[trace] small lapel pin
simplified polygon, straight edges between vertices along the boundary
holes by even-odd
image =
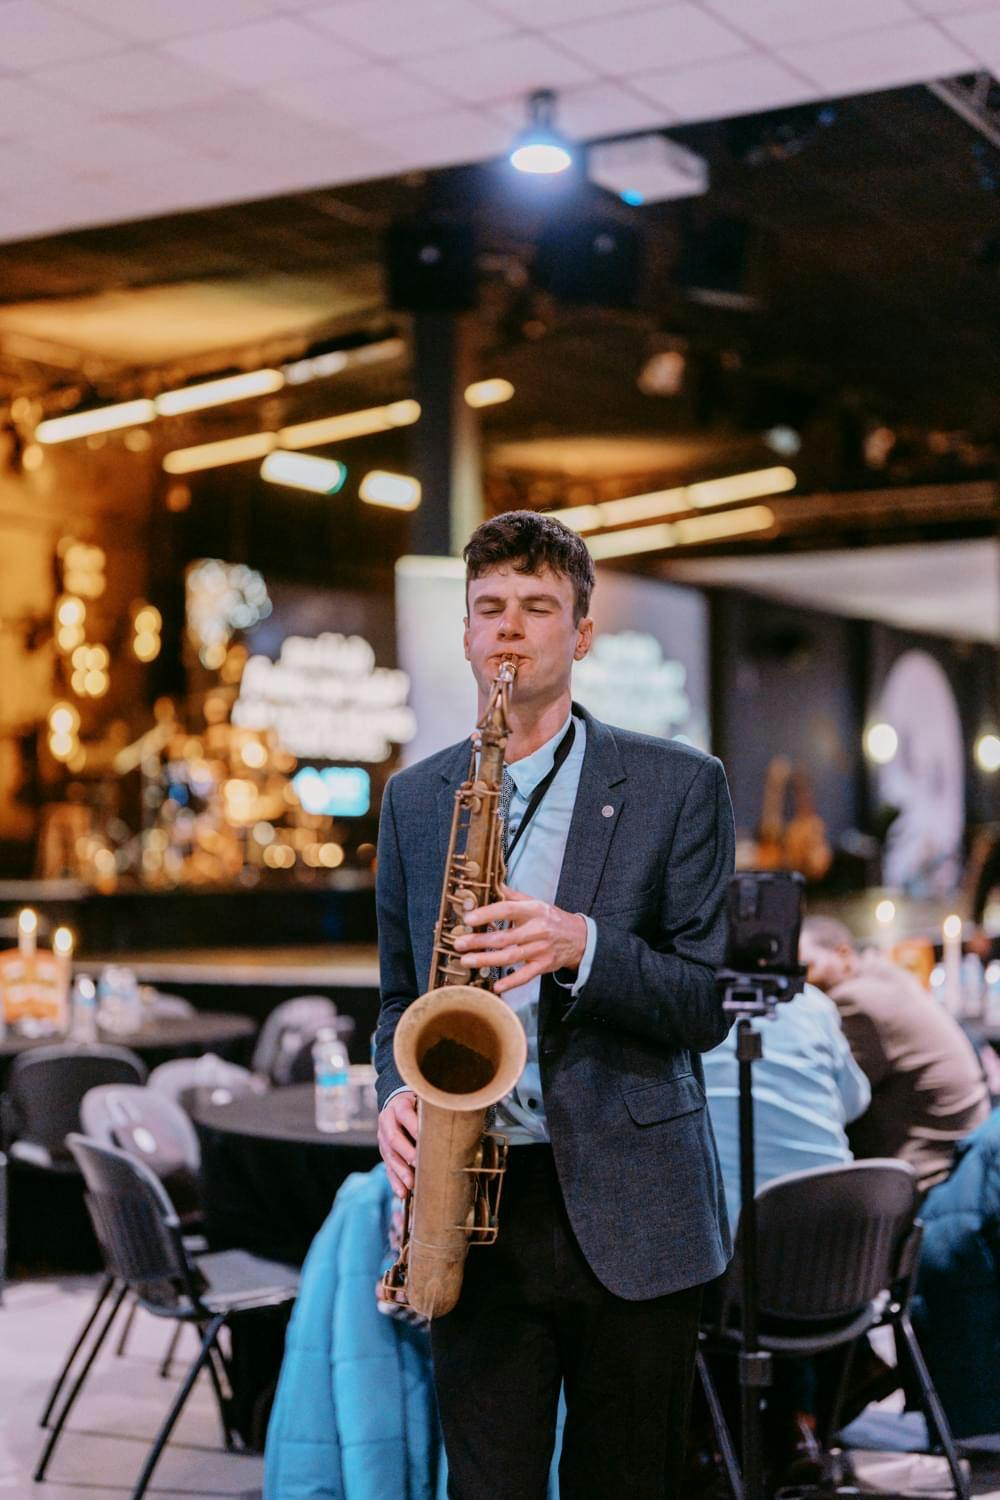
[[[603,806],[601,810],[603,817],[608,818],[612,817],[614,814],[614,808],[609,804]]]

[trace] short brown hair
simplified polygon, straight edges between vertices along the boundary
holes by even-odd
[[[855,940],[846,925],[836,919],[822,916],[807,916],[803,923],[801,930],[803,935],[807,935],[817,946],[834,952],[844,946],[856,949]]]
[[[547,568],[570,579],[574,590],[574,623],[578,624],[588,614],[595,577],[594,563],[581,536],[552,516],[525,510],[508,511],[482,523],[472,535],[463,552],[466,568],[467,584],[499,564],[510,562],[519,573],[537,573]]]

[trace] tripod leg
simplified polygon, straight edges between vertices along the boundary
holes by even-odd
[[[702,1350],[698,1349],[696,1356],[696,1369],[709,1408],[713,1429],[726,1473],[727,1480],[734,1500],[744,1500],[743,1483],[730,1432],[707,1361]]]

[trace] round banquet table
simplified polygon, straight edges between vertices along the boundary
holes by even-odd
[[[194,1101],[190,1107],[201,1143],[208,1237],[213,1249],[241,1247],[280,1261],[300,1264],[330,1209],[337,1190],[349,1173],[369,1171],[379,1160],[374,1126],[337,1134],[319,1132],[314,1123],[314,1086],[310,1083],[275,1089],[264,1095],[244,1095],[222,1105]]]
[[[100,1032],[99,1042],[125,1047],[138,1054],[150,1070],[166,1061],[182,1057],[195,1057],[211,1051],[228,1060],[245,1064],[249,1063],[257,1023],[245,1016],[226,1012],[198,1011],[190,1015],[152,1018],[138,1031],[125,1035]],[[0,1042],[0,1092],[4,1086],[11,1061],[20,1053],[35,1047],[63,1043],[63,1037],[25,1038],[9,1032]]]

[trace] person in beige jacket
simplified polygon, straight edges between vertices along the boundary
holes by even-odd
[[[948,1176],[953,1163],[955,1145],[989,1115],[988,1091],[976,1053],[955,1019],[921,986],[918,980],[876,949],[858,951],[847,928],[833,919],[809,916],[803,924],[799,958],[807,968],[809,982],[824,990],[836,1005],[851,1052],[872,1086],[872,1104],[847,1132],[855,1158],[898,1157],[914,1167],[922,1194]]]

